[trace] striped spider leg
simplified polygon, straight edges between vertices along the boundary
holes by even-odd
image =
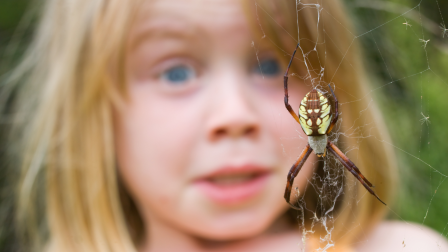
[[[292,116],[301,126],[303,131],[308,137],[308,143],[298,159],[293,165],[290,170],[287,177],[287,182],[284,195],[285,200],[293,209],[299,209],[290,202],[291,190],[295,178],[298,174],[309,156],[313,150],[318,157],[325,157],[327,151],[336,157],[339,162],[358,179],[365,188],[382,203],[386,205],[375,193],[371,188],[373,186],[362,174],[353,162],[335,145],[329,140],[327,136],[332,130],[338,119],[338,101],[331,86],[328,85],[333,96],[334,100],[334,113],[331,115],[331,105],[326,97],[319,91],[315,89],[306,94],[301,103],[297,115],[288,102],[288,73],[299,44],[297,44],[287,68],[284,77],[284,90],[285,94],[284,101],[286,108]]]

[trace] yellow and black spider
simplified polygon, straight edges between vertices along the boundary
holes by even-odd
[[[327,151],[336,157],[341,163],[345,167],[360,181],[365,188],[381,202],[386,205],[375,193],[371,188],[372,184],[362,175],[360,171],[350,159],[334,144],[329,140],[327,136],[331,131],[338,119],[338,101],[330,85],[329,86],[331,92],[334,98],[334,118],[331,112],[331,106],[327,98],[319,91],[315,89],[306,94],[301,103],[298,114],[296,114],[288,102],[288,72],[299,44],[298,43],[293,53],[287,69],[284,76],[284,90],[285,94],[284,101],[286,108],[293,117],[301,126],[304,132],[308,137],[308,143],[298,159],[291,168],[287,177],[287,184],[285,190],[284,197],[287,203],[293,208],[298,209],[290,201],[291,187],[295,178],[313,150],[318,157],[325,157]]]

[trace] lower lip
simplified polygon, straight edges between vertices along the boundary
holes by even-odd
[[[258,195],[264,188],[267,182],[269,175],[267,172],[266,174],[262,174],[250,180],[240,183],[232,185],[220,185],[207,180],[196,181],[196,184],[201,192],[205,194],[208,198],[217,203],[222,204],[228,205],[241,203],[246,201]]]

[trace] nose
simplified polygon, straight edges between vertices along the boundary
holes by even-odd
[[[220,83],[215,83],[217,88],[214,89],[214,94],[210,96],[212,100],[209,109],[209,118],[207,121],[207,129],[208,139],[212,141],[217,141],[223,139],[235,139],[244,138],[253,139],[258,137],[260,130],[260,123],[255,102],[253,96],[250,92],[250,86],[246,83],[244,83],[244,78],[229,78],[229,76],[226,78],[222,78]]]
[[[253,138],[257,134],[258,128],[255,124],[250,123],[246,123],[241,121],[234,120],[236,121],[228,121],[228,123],[222,124],[218,126],[213,128],[210,135],[210,139],[213,140],[217,140],[223,138],[235,138],[246,137]]]

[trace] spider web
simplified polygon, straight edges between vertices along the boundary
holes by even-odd
[[[373,104],[373,100],[364,101],[373,97],[379,106],[388,127],[392,140],[386,140],[376,135],[363,135],[360,128],[355,126],[342,129],[340,124],[344,119],[344,114],[339,114],[339,121],[329,138],[336,143],[341,139],[353,138],[355,143],[344,147],[342,151],[351,157],[356,165],[359,150],[366,147],[362,144],[364,139],[370,138],[384,145],[389,145],[395,150],[400,178],[400,183],[396,204],[388,204],[389,219],[402,221],[406,224],[413,222],[429,226],[439,234],[441,239],[448,237],[448,191],[446,158],[447,148],[443,140],[448,138],[445,125],[448,121],[443,109],[448,106],[448,102],[445,96],[448,90],[448,77],[446,70],[448,51],[448,32],[445,21],[448,14],[438,0],[402,1],[368,0],[345,0],[355,26],[355,32],[351,32],[348,27],[342,27],[352,35],[352,39],[346,49],[340,49],[339,68],[353,48],[355,42],[360,43],[365,51],[367,70],[374,79],[370,83],[368,92],[361,96],[354,96],[347,90],[341,90],[333,80],[334,76],[330,76],[332,88],[345,93],[349,99],[339,104],[340,108],[362,101],[368,106],[359,111],[359,116]],[[324,213],[320,210],[308,209],[306,203],[300,200],[299,223],[302,230],[302,251],[305,251],[308,233],[314,233],[316,225],[322,225],[326,234],[320,237],[322,245],[318,251],[325,251],[335,245],[332,235],[334,228],[333,222],[337,216],[333,211],[337,202],[343,195],[344,185],[354,190],[357,183],[356,179],[344,181],[346,169],[329,154],[326,159],[316,161],[315,166],[323,166],[324,174],[315,175],[311,178],[305,190],[309,192],[310,186],[317,193],[319,204],[326,205]],[[300,46],[297,52],[302,54],[304,61],[300,62],[306,69],[305,77],[295,73],[290,74],[290,79],[295,77],[311,82],[313,87],[324,88],[329,83],[324,83],[326,51],[324,55],[318,55],[317,44],[333,43],[334,38],[325,32],[332,27],[322,27],[322,19],[331,19],[336,27],[344,25],[333,16],[323,0],[300,1],[296,0],[296,11],[298,16],[304,11],[314,11],[317,24],[316,31],[318,35],[314,49],[306,51]],[[307,63],[312,54],[317,54],[321,69],[312,69]],[[305,214],[308,210],[314,213],[311,226],[305,227]],[[258,23],[263,31],[259,13],[268,13],[255,1]],[[362,132],[374,127],[371,122],[365,121]],[[268,15],[269,21],[275,23],[277,29],[287,30]],[[297,18],[298,38],[292,38],[296,41],[303,39]],[[297,157],[284,151],[287,158],[293,163]],[[289,57],[292,48],[279,48]],[[405,237],[398,242],[405,249],[407,241]],[[372,197],[365,189],[361,198]],[[300,135],[301,129],[297,128],[298,138],[308,141]],[[338,169],[330,169],[329,164],[336,165]],[[265,33],[261,39],[271,39]],[[295,140],[290,138],[283,138],[282,141]],[[351,229],[344,232],[349,235]],[[298,104],[291,104],[295,109]],[[354,121],[361,120],[355,116]],[[368,242],[362,239],[359,243]],[[429,244],[437,248],[437,244]],[[315,72],[313,79],[311,72]]]

